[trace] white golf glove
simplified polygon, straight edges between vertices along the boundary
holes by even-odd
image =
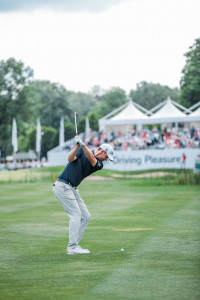
[[[79,144],[79,137],[75,137],[74,139],[76,144]]]
[[[82,145],[83,147],[84,143],[80,137],[78,139],[78,143],[79,143],[81,147]]]

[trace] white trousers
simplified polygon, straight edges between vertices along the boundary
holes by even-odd
[[[59,200],[66,212],[69,217],[69,242],[67,248],[68,249],[72,249],[76,247],[83,236],[87,226],[91,217],[89,212],[82,198],[81,198],[78,190],[74,188],[69,185],[59,181],[56,181],[54,186],[53,187],[53,191],[55,195]]]

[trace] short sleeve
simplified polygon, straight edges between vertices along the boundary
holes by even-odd
[[[98,159],[97,158],[97,162],[95,166],[93,167],[97,170],[101,170],[103,167],[103,163]]]

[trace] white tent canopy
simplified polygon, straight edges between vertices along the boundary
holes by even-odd
[[[177,103],[173,101],[168,97],[167,100],[166,100],[159,105],[163,105],[162,106],[156,113],[149,117],[148,124],[158,123],[162,123],[185,122],[186,118],[187,117],[185,113],[180,110],[176,107]],[[186,110],[184,107],[183,108]],[[153,112],[153,109],[152,110]]]
[[[132,101],[129,101],[127,106],[118,114],[110,119],[114,124],[115,120],[117,122],[122,121],[122,122],[126,121],[126,122],[130,120],[131,122],[132,120],[133,119],[138,120],[143,119],[147,119],[148,117],[143,113],[134,105]]]
[[[191,122],[200,122],[200,106],[199,108],[187,116],[188,120]]]
[[[200,117],[200,107],[195,111],[193,112],[188,116],[192,117],[196,116],[194,117]]]
[[[137,105],[141,109],[147,113],[149,112],[144,108],[138,105],[131,100],[125,104],[118,108],[120,109],[115,110],[109,114],[99,120],[99,124],[100,130],[106,125],[118,125],[137,124],[143,124],[143,121],[148,119],[147,115],[142,112],[137,107]],[[120,110],[121,110],[118,114],[113,117],[109,118],[111,116],[117,112]]]
[[[130,125],[139,124],[143,125],[148,124],[153,124],[182,123],[196,121],[194,122],[200,121],[200,109],[192,113],[191,112],[191,108],[189,109],[186,108],[172,100],[168,97],[167,99],[149,111],[135,103],[135,102],[130,101],[99,120],[99,129],[104,130],[106,126],[123,125]],[[186,115],[186,111],[188,114],[190,111],[190,115]],[[147,114],[152,114],[151,116],[147,116]],[[116,115],[115,114],[119,111],[121,111]],[[142,109],[145,113],[141,112]],[[157,111],[153,114],[151,113]],[[111,116],[115,115],[114,117]]]

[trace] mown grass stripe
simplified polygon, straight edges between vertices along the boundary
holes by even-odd
[[[87,295],[88,299],[96,298],[94,299],[122,299],[125,294],[127,299],[197,299],[200,293],[199,282],[199,269],[194,256],[197,260],[199,256],[200,242],[194,239],[193,231],[196,230],[199,223],[199,213],[195,214],[196,218],[190,219],[190,228],[188,228],[188,220],[185,219],[185,214],[188,210],[193,212],[200,207],[200,202],[196,200],[188,203],[183,207],[179,209],[168,218],[165,219],[156,230],[146,237],[143,243],[138,245],[131,255],[126,256],[126,259],[121,266],[116,266],[109,275],[105,278]],[[180,228],[187,227],[188,229],[187,235],[180,236]],[[84,296],[79,299],[83,300],[87,298]],[[198,235],[200,232],[198,229]]]
[[[67,256],[65,252],[68,239],[67,226],[68,222],[65,213],[56,198],[52,195],[51,184],[43,182],[36,184],[32,183],[24,184],[12,184],[11,190],[9,184],[1,185],[1,190],[8,198],[8,208],[12,203],[12,196],[20,190],[22,196],[14,203],[22,207],[18,210],[8,213],[1,214],[1,249],[0,253],[1,263],[0,299],[89,299],[178,299],[182,299],[190,294],[190,299],[196,299],[198,291],[197,284],[199,277],[197,266],[199,255],[197,251],[199,237],[198,233],[199,217],[197,212],[199,208],[199,194],[200,188],[196,186],[181,187],[177,186],[151,186],[140,183],[139,187],[135,186],[133,180],[113,180],[111,184],[107,182],[92,182],[83,182],[80,187],[80,192],[86,202],[91,213],[92,218],[81,245],[91,250],[91,255],[85,256]],[[26,201],[37,205],[23,209],[23,205]],[[152,230],[134,230],[138,228],[151,229]],[[0,201],[1,209],[6,204]],[[125,248],[125,252],[120,252],[121,248]],[[163,288],[166,281],[166,289]],[[33,198],[29,197],[32,192]]]

